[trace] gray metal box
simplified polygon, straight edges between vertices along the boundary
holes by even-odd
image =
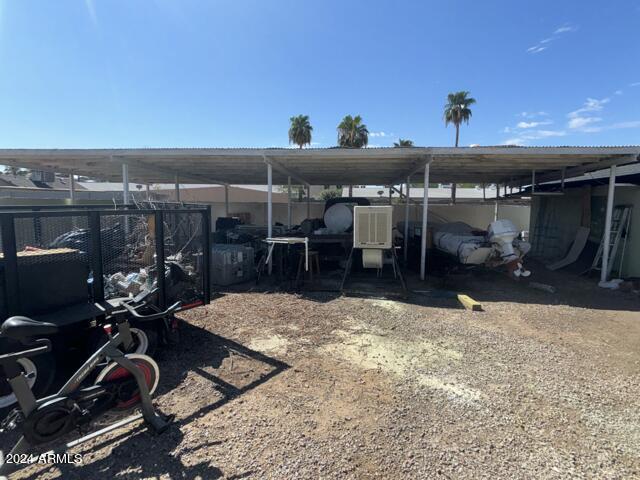
[[[211,284],[224,286],[244,282],[253,279],[255,275],[255,269],[254,248],[241,245],[218,244],[213,244],[211,254]]]

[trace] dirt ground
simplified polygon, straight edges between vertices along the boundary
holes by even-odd
[[[184,313],[180,345],[165,349],[158,357],[162,375],[156,403],[164,413],[176,414],[175,424],[167,433],[156,437],[140,426],[126,427],[107,437],[73,451],[84,453],[83,465],[35,466],[20,472],[15,478],[105,479],[150,478],[174,479],[267,478],[640,478],[640,301],[634,293],[602,291],[592,281],[555,273],[539,272],[538,280],[557,286],[557,294],[535,291],[493,274],[479,275],[457,286],[482,303],[484,312],[468,312],[431,286],[405,300],[342,297],[326,293],[293,294],[272,292],[232,293],[217,297],[210,305]]]

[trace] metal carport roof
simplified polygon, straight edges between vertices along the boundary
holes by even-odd
[[[315,185],[334,184],[365,184],[386,185],[404,182],[408,175],[421,171],[427,161],[431,161],[431,182],[508,183],[515,186],[531,179],[531,173],[535,169],[537,182],[559,179],[564,168],[566,177],[573,176],[596,170],[637,161],[640,154],[640,146],[602,147],[449,147],[369,148],[361,149],[327,148],[299,149],[285,148],[148,148],[114,149],[0,149],[0,164],[82,175],[104,180],[122,181],[122,164],[128,164],[130,181],[143,184],[174,182],[177,174],[181,183],[267,184],[266,161],[273,165],[273,183],[285,184],[289,175],[295,182]]]

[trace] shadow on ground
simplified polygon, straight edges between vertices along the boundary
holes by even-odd
[[[241,344],[185,322],[180,323],[181,340],[179,344],[163,351],[158,358],[161,374],[161,381],[155,396],[162,395],[173,390],[174,399],[182,391],[177,387],[184,382],[186,376],[192,373],[212,384],[219,394],[215,401],[198,407],[186,416],[177,418],[166,432],[160,435],[153,434],[142,424],[114,436],[104,437],[89,448],[82,448],[82,453],[90,459],[92,453],[103,448],[113,448],[109,456],[97,455],[103,459],[79,465],[60,465],[51,468],[60,470],[63,479],[91,479],[114,478],[128,479],[151,478],[215,479],[226,475],[209,460],[193,463],[192,458],[199,458],[198,451],[223,442],[225,438],[209,441],[206,437],[185,440],[185,427],[195,420],[221,407],[270,380],[289,368],[288,364],[250,349]],[[232,356],[240,357],[256,365],[256,377],[233,382],[216,374],[224,359]],[[25,477],[34,480],[44,474],[41,469]],[[252,472],[244,472],[233,478],[249,477]],[[187,463],[182,460],[185,456],[191,457]]]
[[[598,287],[596,278],[577,274],[571,271],[548,271],[542,263],[531,260],[526,265],[532,272],[530,279],[513,280],[501,271],[478,268],[470,270],[462,274],[445,274],[430,272],[426,281],[422,281],[414,271],[403,270],[407,285],[408,293],[404,295],[399,282],[388,274],[380,278],[366,272],[357,272],[348,279],[344,292],[340,292],[341,276],[334,272],[328,272],[314,278],[313,282],[306,281],[298,288],[292,288],[290,282],[273,277],[262,277],[260,283],[250,282],[221,288],[220,293],[294,293],[314,302],[324,303],[332,301],[343,295],[380,298],[387,298],[410,304],[455,309],[463,308],[455,297],[456,292],[467,294],[479,302],[511,302],[519,304],[563,305],[600,310],[640,311],[640,298],[631,292],[606,290]],[[555,294],[529,287],[530,282],[542,283],[555,288]]]

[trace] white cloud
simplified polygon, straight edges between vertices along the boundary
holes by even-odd
[[[93,0],[85,0],[85,6],[93,24],[96,25],[98,21],[96,12],[94,2]]]
[[[566,24],[560,27],[559,27],[553,32],[552,36],[543,39],[536,44],[528,48],[527,48],[526,52],[532,54],[536,54],[541,52],[547,49],[551,43],[559,38],[563,34],[577,31],[579,27],[568,24]]]
[[[626,129],[633,128],[640,128],[640,120],[632,121],[620,122],[608,125],[591,127],[584,127],[581,131],[585,133],[595,133],[608,130]]]
[[[381,132],[370,132],[369,135],[371,137],[386,137],[389,135],[383,131],[379,131]]]
[[[636,128],[640,128],[640,120],[635,120],[637,121],[631,121],[615,123],[608,128],[615,129]]]
[[[640,82],[632,82],[634,83],[630,83],[629,86],[632,87],[636,87],[640,86]]]
[[[566,131],[546,130],[538,130],[534,136],[532,136],[532,139],[542,138],[555,137],[561,137],[566,135]]]
[[[549,115],[546,111],[531,112],[524,111],[518,114],[518,116],[520,116],[524,118],[534,118],[543,116],[547,116]]]
[[[594,123],[600,122],[602,119],[598,117],[589,117],[575,116],[570,118],[567,126],[571,129],[582,129]]]
[[[525,140],[521,138],[517,137],[513,138],[511,138],[506,140],[501,144],[504,145],[514,145],[521,146],[525,144]]]
[[[587,98],[587,99],[582,107],[572,112],[567,115],[569,118],[573,118],[581,116],[581,114],[591,112],[601,111],[603,109],[604,105],[611,101],[609,97],[598,100],[593,98]]]
[[[565,33],[574,32],[578,30],[578,27],[567,24],[563,26],[558,28],[554,31],[554,35],[559,35]]]
[[[551,121],[546,121],[536,122],[538,121],[528,122],[522,121],[517,124],[517,128],[524,129],[526,129],[535,128],[539,126],[548,125],[554,123]]]
[[[549,47],[538,45],[536,45],[527,49],[527,52],[534,54],[539,53],[547,49]]]
[[[567,133],[563,130],[535,130],[533,131],[529,131],[523,132],[516,137],[510,138],[503,142],[504,145],[527,145],[530,141],[553,137],[564,137]]]
[[[613,93],[616,95],[622,95],[623,93],[623,91],[621,90],[617,90]]]

